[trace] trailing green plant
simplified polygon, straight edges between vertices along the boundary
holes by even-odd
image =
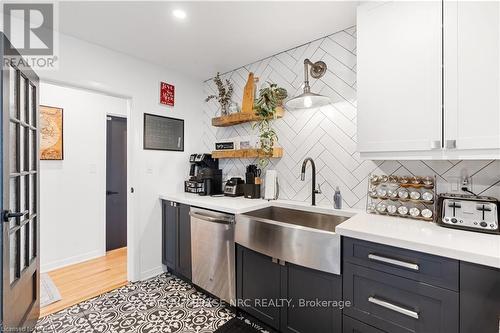
[[[205,100],[205,103],[215,98],[220,105],[222,115],[229,115],[229,108],[231,104],[231,101],[234,89],[233,84],[229,79],[225,79],[225,85],[219,74],[221,73],[217,72],[217,75],[213,79],[213,80],[217,87],[218,91],[218,95],[209,95]]]
[[[259,121],[253,124],[253,128],[258,128],[259,134],[260,148],[265,155],[259,159],[259,164],[263,169],[269,164],[269,157],[272,153],[275,142],[277,142],[278,138],[276,132],[272,127],[271,120],[276,119],[276,108],[282,105],[283,100],[287,97],[287,90],[274,83],[267,82],[268,86],[260,89],[259,96],[255,101],[254,106],[254,111],[259,117]]]

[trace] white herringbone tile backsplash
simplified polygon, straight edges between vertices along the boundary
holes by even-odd
[[[315,160],[318,174],[317,180],[320,185],[323,193],[316,197],[320,204],[329,205],[333,203],[333,194],[335,186],[340,186],[345,207],[365,208],[368,174],[372,172],[378,173],[408,175],[438,175],[438,192],[452,191],[452,184],[456,184],[462,175],[472,176],[473,188],[475,192],[500,198],[500,161],[448,161],[444,160],[416,161],[362,161],[356,151],[356,28],[352,27],[296,48],[250,64],[228,73],[223,76],[234,82],[235,90],[234,100],[241,104],[243,89],[250,71],[259,78],[261,84],[267,81],[274,82],[287,89],[291,97],[300,93],[303,80],[303,60],[308,57],[313,61],[322,60],[328,64],[328,70],[324,77],[319,80],[312,79],[312,91],[329,96],[333,102],[332,106],[301,111],[285,112],[285,117],[274,121],[280,144],[284,149],[285,153],[282,159],[273,159],[267,168],[278,170],[280,186],[280,199],[299,201],[310,201],[310,173],[307,174],[308,181],[300,181],[300,168],[304,158],[310,156]],[[211,118],[217,115],[219,106],[214,102],[208,102],[204,108],[202,140],[206,151],[213,151],[215,140],[257,134],[250,124],[245,124],[223,128],[211,127]],[[246,165],[258,161],[239,159],[220,160],[225,179],[232,176],[244,176]],[[216,93],[216,88],[210,79],[205,84],[206,95]]]

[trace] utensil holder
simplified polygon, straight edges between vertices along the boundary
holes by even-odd
[[[254,184],[255,180],[255,174],[251,172],[247,172],[246,174],[245,172],[245,183],[248,184]]]
[[[256,199],[260,198],[261,194],[261,185],[259,184],[243,184],[244,193],[244,197],[250,199]]]

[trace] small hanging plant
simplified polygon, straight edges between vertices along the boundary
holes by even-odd
[[[283,101],[287,96],[287,90],[278,86],[277,84],[267,82],[269,86],[260,89],[259,95],[254,104],[254,112],[260,117],[259,121],[253,124],[253,128],[258,128],[259,132],[260,148],[266,157],[259,158],[259,165],[264,169],[269,163],[269,156],[271,156],[275,142],[277,142],[278,138],[276,133],[271,124],[270,120],[276,119],[276,108],[282,105]]]
[[[217,87],[218,91],[218,95],[208,95],[204,102],[207,102],[215,98],[220,105],[221,109],[221,115],[227,115],[230,113],[230,109],[231,101],[234,89],[233,84],[230,80],[226,79],[224,83],[220,77],[220,73],[218,71],[217,74],[213,79],[213,80]]]

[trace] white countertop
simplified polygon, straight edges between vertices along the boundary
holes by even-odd
[[[430,222],[362,213],[355,216],[337,226],[336,231],[341,235],[354,238],[427,253],[488,266],[500,268],[500,235],[489,234],[446,228]]]
[[[336,232],[340,235],[383,244],[427,253],[493,267],[500,268],[500,235],[495,235],[445,228],[429,222],[393,217],[370,214],[363,211],[354,209],[336,210],[330,207],[320,206],[311,207],[309,203],[296,202],[283,200],[271,201],[260,199],[246,199],[242,197],[209,197],[186,193],[160,194],[160,199],[173,201],[199,207],[235,214],[240,214],[250,211],[267,207],[271,205],[328,214],[333,214],[352,217],[336,227]]]
[[[318,213],[331,214],[350,217],[363,212],[361,210],[351,209],[345,209],[339,210],[326,206],[311,206],[310,203],[285,200],[275,200],[271,201],[262,199],[247,199],[243,197],[211,196],[201,196],[196,194],[181,192],[180,193],[162,194],[158,197],[162,200],[167,200],[203,208],[234,214],[240,214],[254,210],[265,208],[271,206],[276,206],[294,209],[305,210]]]
[[[264,208],[270,205],[268,200],[258,199],[246,199],[242,197],[213,196],[201,196],[197,194],[188,193],[180,192],[182,193],[164,194],[160,195],[160,199],[172,201],[202,208],[205,208],[225,212],[232,214],[239,214],[258,209]]]

